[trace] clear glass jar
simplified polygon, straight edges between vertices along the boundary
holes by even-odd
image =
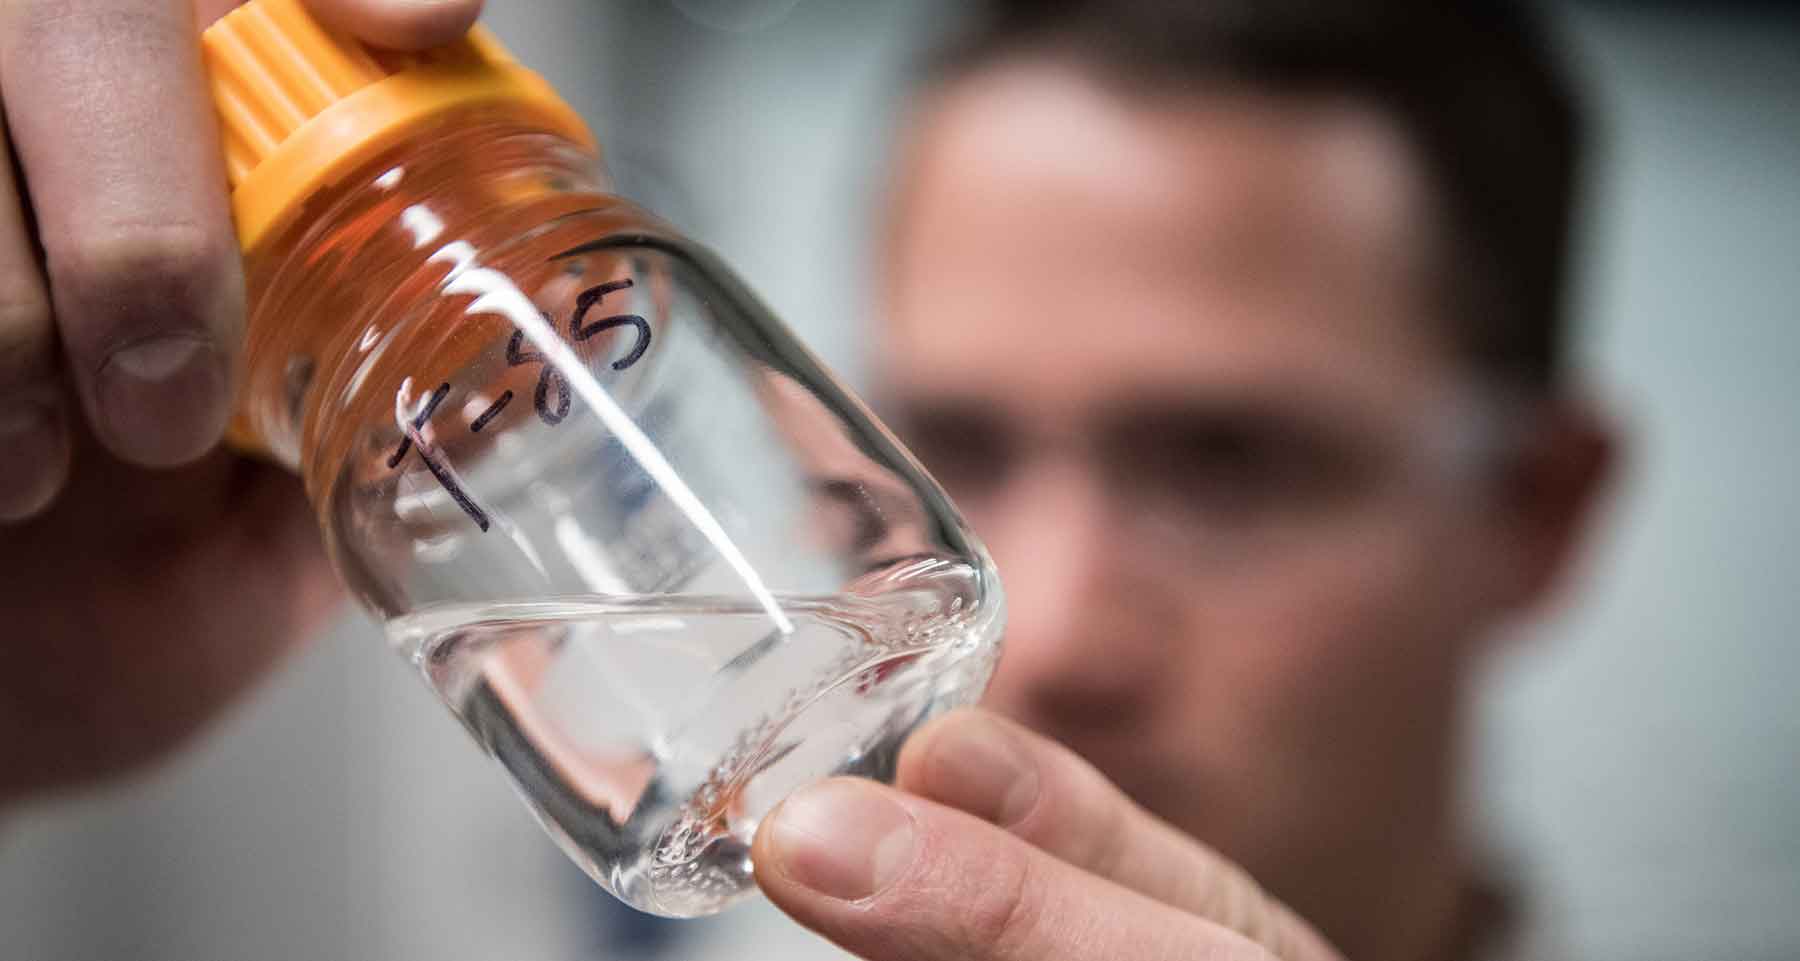
[[[502,763],[542,824],[593,878],[636,908],[676,917],[712,913],[753,890],[748,845],[760,817],[800,783],[843,772],[890,780],[899,743],[930,715],[977,699],[997,657],[1003,602],[991,560],[938,487],[867,410],[714,258],[608,189],[589,153],[494,109],[451,115],[318,196],[246,261],[251,302],[243,403],[233,437],[301,472],[337,570],[482,746]]]

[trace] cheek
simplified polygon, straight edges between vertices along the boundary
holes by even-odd
[[[1385,714],[1407,724],[1408,707],[1444,685],[1444,674],[1454,658],[1455,614],[1462,585],[1436,539],[1418,530],[1373,530],[1335,545],[1316,547],[1247,583],[1214,593],[1204,617],[1210,633],[1219,638],[1211,683],[1217,696],[1233,705],[1233,726],[1252,740],[1298,742],[1320,739],[1341,743],[1361,729],[1381,725]]]

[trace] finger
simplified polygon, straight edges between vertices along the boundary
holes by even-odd
[[[15,563],[0,580],[0,609],[9,613],[8,631],[39,643],[33,656],[11,660],[0,680],[0,810],[30,795],[134,770],[190,737],[322,625],[341,597],[299,480],[278,467],[217,451],[193,465],[149,472],[104,455],[79,423],[70,424],[75,461],[81,465],[56,504],[29,522],[0,530],[7,558],[35,558],[30,565]]]
[[[448,43],[460,37],[474,24],[481,10],[481,0],[308,0],[308,6],[319,19],[329,25],[377,46],[406,50],[422,49]]]
[[[70,447],[56,365],[53,320],[33,244],[26,230],[4,126],[0,124],[0,451],[4,451],[4,466],[0,466],[0,521],[18,521],[42,511],[50,502],[67,476]]]
[[[1241,933],[1284,958],[1325,956],[1330,950],[1313,928],[1265,892],[1243,869],[1138,806],[1091,765],[1062,746],[989,712],[971,709],[952,712],[919,729],[903,747],[896,782],[902,789],[980,817],[1079,869],[1099,875],[1183,911],[1194,913]]]
[[[771,901],[798,921],[867,961],[1068,961],[1100,957],[1122,961],[1156,958],[1265,959],[1268,952],[1239,934],[1074,868],[967,814],[861,779],[838,778],[805,788],[780,805],[757,834],[752,854],[758,882]],[[1294,956],[1283,961],[1320,961],[1316,957]]]
[[[69,374],[98,438],[119,457],[153,467],[193,461],[217,442],[229,413],[231,368],[243,322],[242,276],[235,235],[230,221],[214,118],[203,86],[190,4],[163,0],[11,0],[0,24],[0,88],[44,249],[52,303]]]
[[[243,0],[193,0],[193,7],[196,24],[199,28],[203,29],[209,26],[215,21],[240,5]]]

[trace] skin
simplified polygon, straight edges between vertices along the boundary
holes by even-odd
[[[156,0],[8,0],[0,5],[0,79],[8,143],[18,167],[0,164],[0,522],[0,607],[9,619],[10,668],[0,680],[0,803],[128,771],[161,755],[233,701],[328,613],[338,596],[297,480],[273,468],[218,452],[244,318],[243,283],[213,116],[206,98],[195,36],[235,3],[202,0],[193,6]],[[437,44],[460,35],[479,12],[479,0],[314,0],[317,15],[370,42],[409,48]]]
[[[1454,907],[1433,896],[1462,876],[1449,792],[1461,689],[1485,628],[1538,602],[1555,582],[1604,472],[1604,436],[1570,406],[1540,411],[1507,484],[1452,484],[1400,452],[1437,431],[1419,413],[1460,409],[1468,378],[1429,332],[1419,281],[1430,213],[1395,141],[1355,112],[1230,99],[1145,104],[1111,95],[1070,68],[1038,62],[985,71],[932,101],[915,132],[888,267],[888,375],[898,410],[978,406],[1004,412],[1031,453],[1010,479],[962,498],[1005,568],[1014,623],[990,705],[1042,733],[984,711],[957,712],[920,731],[903,752],[897,788],[837,779],[798,792],[765,821],[755,843],[759,883],[794,918],[869,960],[1186,957],[1336,959],[1304,914],[1356,957],[1426,958]],[[0,90],[22,179],[0,191],[0,516],[0,598],[14,645],[0,683],[0,804],[125,773],[163,755],[224,708],[314,626],[336,595],[295,481],[216,451],[244,307],[212,125],[204,110],[191,32],[230,4],[201,4],[194,18],[154,0],[13,0],[0,6]],[[1203,510],[1179,523],[1117,493],[1158,470],[1102,471],[1088,449],[1132,424],[1259,408],[1363,452],[1325,461],[1360,479],[1332,511],[1250,498],[1261,486],[1210,480]],[[320,16],[373,41],[405,46],[449,39],[476,14],[476,2],[315,1]]]
[[[759,837],[758,877],[776,903],[870,961],[924,958],[1137,958],[1233,947],[1210,936],[1229,926],[1288,958],[1330,956],[1330,950],[1248,880],[1253,877],[1355,958],[1429,959],[1450,952],[1472,869],[1455,796],[1465,693],[1493,630],[1541,604],[1559,579],[1605,476],[1610,439],[1581,405],[1555,397],[1510,415],[1519,441],[1480,463],[1451,455],[1489,394],[1442,336],[1434,202],[1403,141],[1380,117],[1352,103],[1217,91],[1156,95],[1115,91],[1069,63],[1031,57],[989,66],[935,94],[920,111],[903,161],[885,267],[885,331],[879,354],[893,420],[993,549],[1008,592],[1007,646],[985,706],[1023,727],[977,713],[943,720],[909,744],[898,792],[838,782],[790,799]],[[810,872],[849,890],[824,898],[802,878]]]

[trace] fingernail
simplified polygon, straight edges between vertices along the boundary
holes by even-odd
[[[137,343],[114,352],[101,367],[98,389],[100,409],[111,448],[122,456],[152,466],[167,466],[185,462],[201,455],[218,440],[229,414],[228,380],[223,354],[206,339],[185,335],[169,335]]]
[[[986,719],[957,723],[939,734],[929,749],[931,787],[938,800],[1002,827],[1012,826],[1024,818],[1036,804],[1039,787],[1039,775],[1022,744],[1000,724]]]
[[[915,845],[915,828],[910,814],[874,783],[841,777],[803,788],[782,803],[770,828],[770,844],[781,873],[797,883],[833,899],[853,901],[870,897],[894,882],[912,862]]]
[[[35,514],[48,503],[58,488],[66,468],[67,448],[59,418],[51,408],[30,400],[0,404],[0,449],[6,452],[8,466],[0,471],[0,520],[18,520]]]

